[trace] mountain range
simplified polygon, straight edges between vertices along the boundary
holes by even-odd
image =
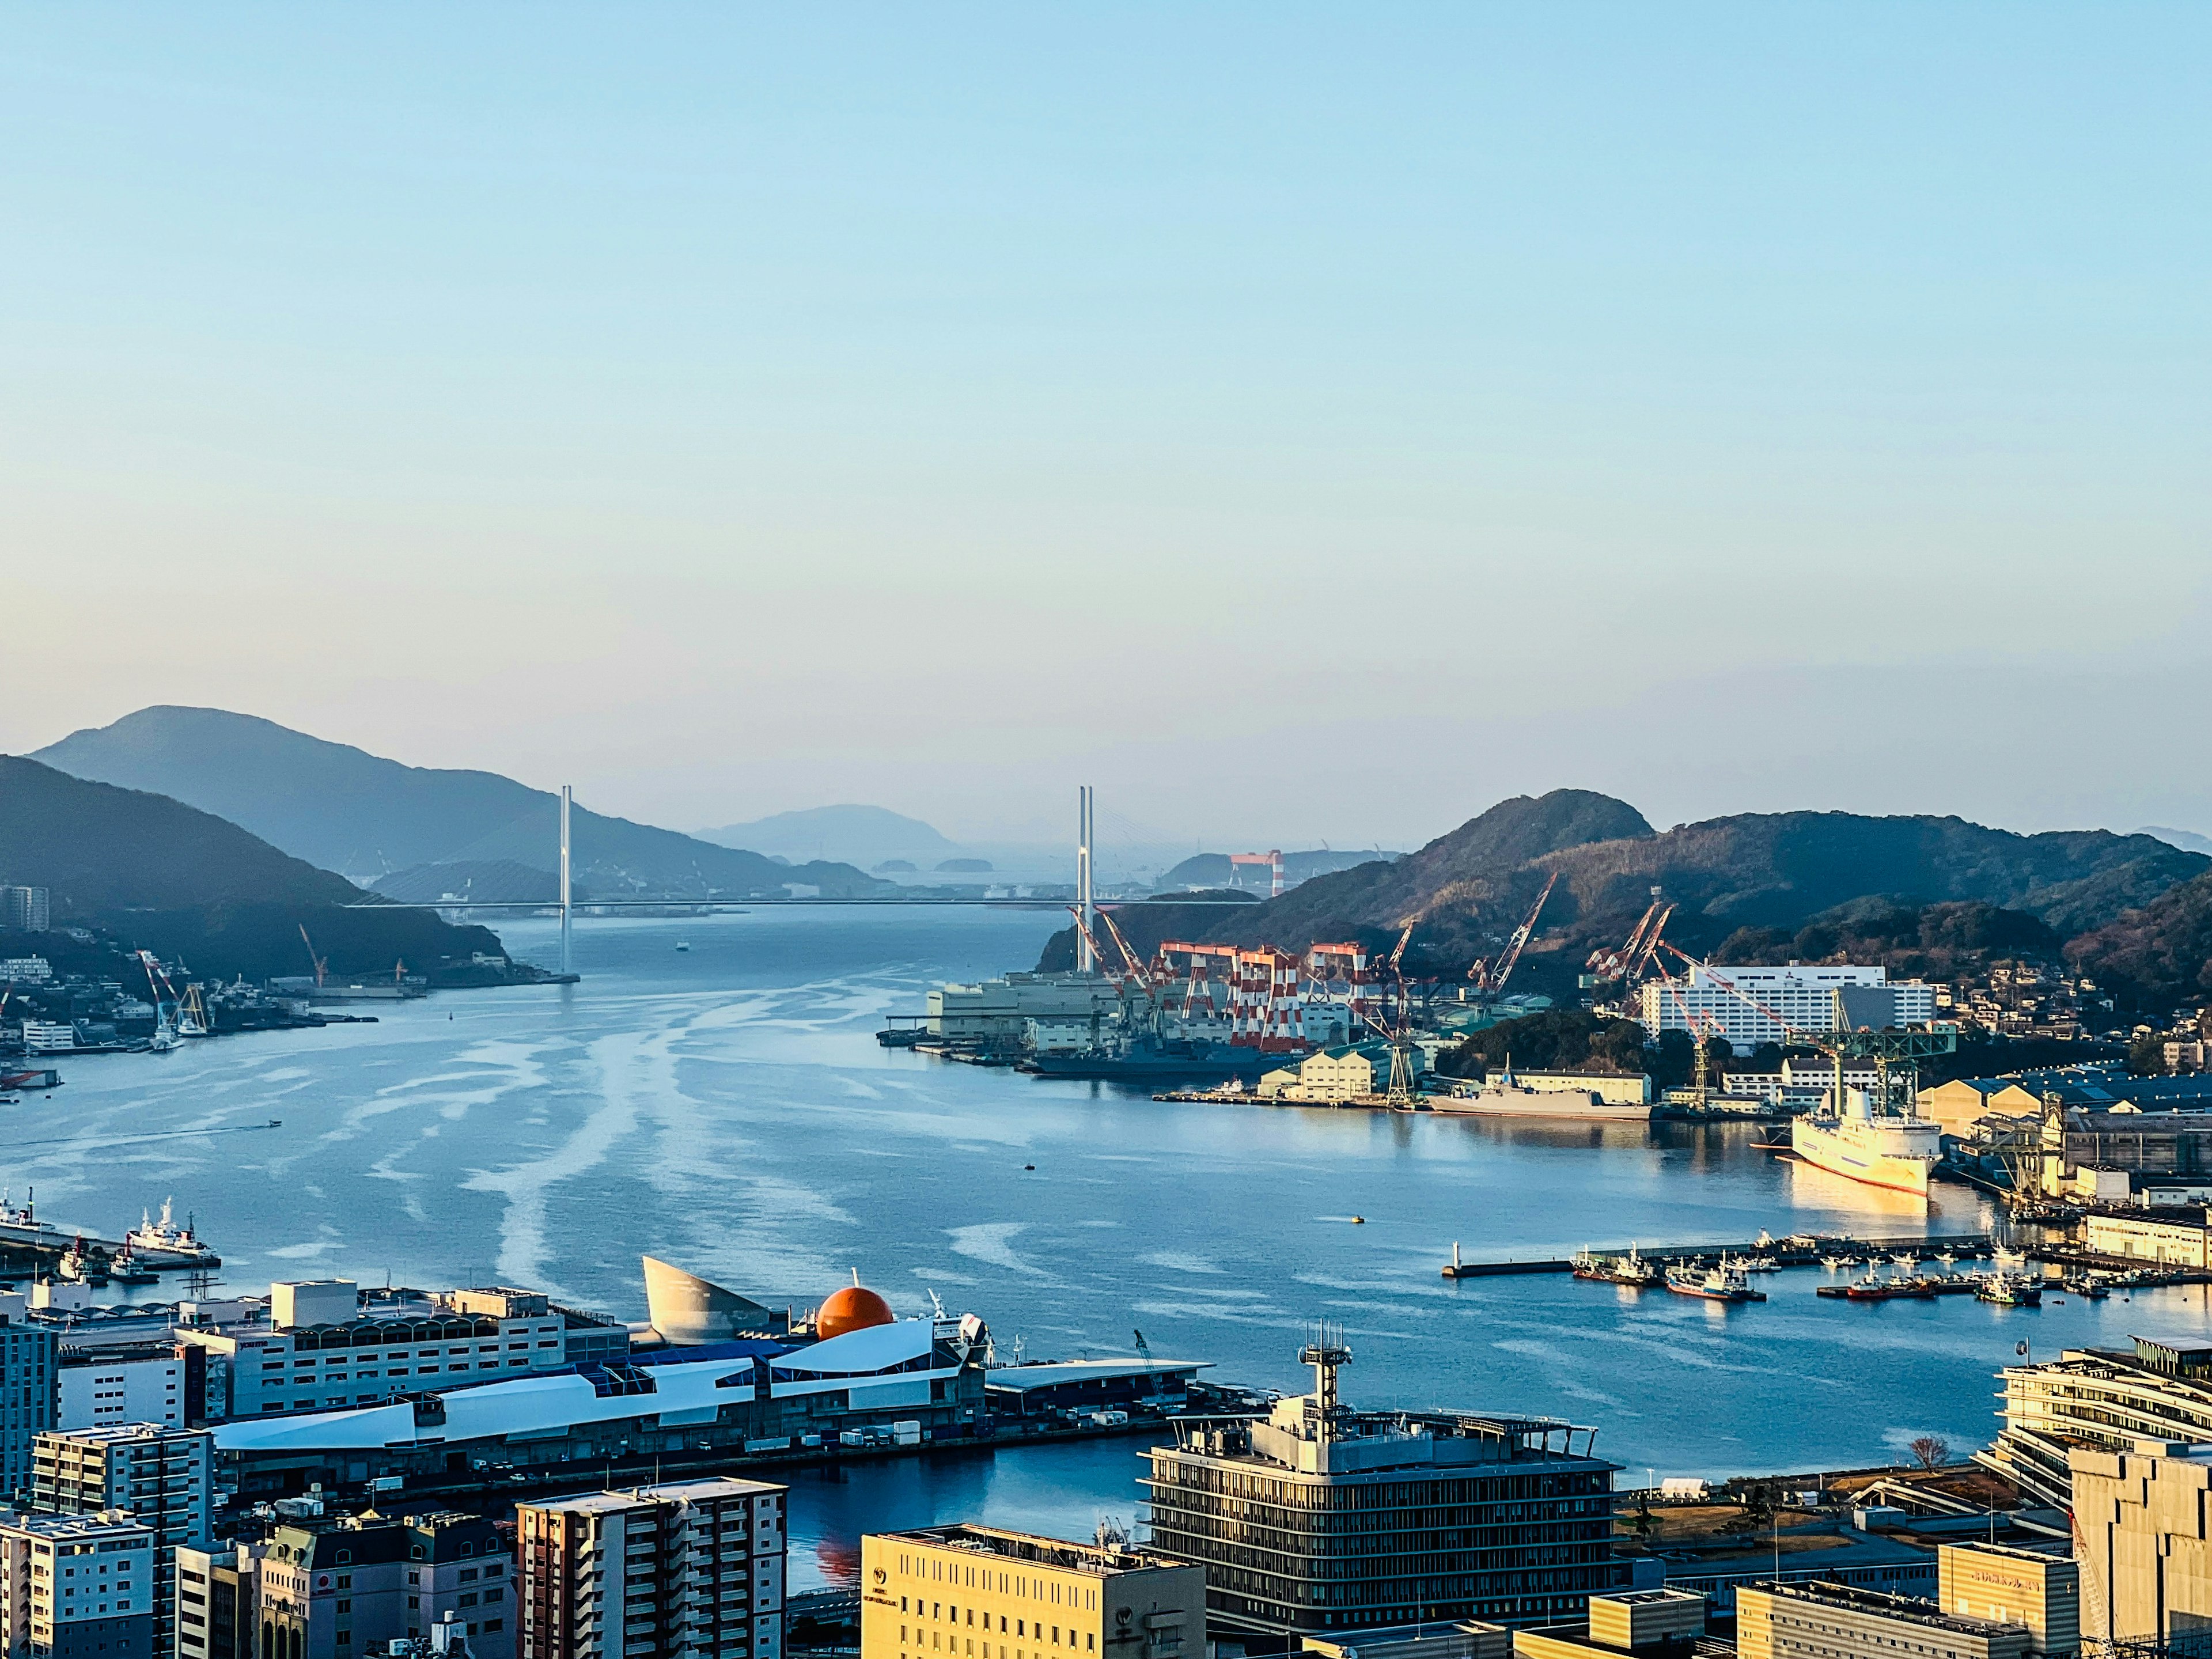
[[[234,823],[292,856],[367,884],[409,872],[410,888],[441,879],[419,866],[507,862],[550,872],[557,865],[558,796],[489,772],[412,767],[254,717],[213,709],[156,705],[101,727],[78,731],[31,757],[78,777],[168,796]],[[575,807],[571,821],[573,878],[603,896],[738,897],[782,893],[786,883],[809,883],[830,897],[885,892],[889,886],[842,862],[797,864]]]
[[[0,756],[0,878],[49,889],[55,927],[78,922],[108,928],[131,948],[149,948],[167,959],[184,958],[201,975],[250,977],[307,971],[309,956],[299,932],[303,926],[337,973],[390,973],[399,960],[437,979],[441,969],[466,965],[475,953],[502,955],[497,937],[483,927],[453,927],[426,910],[348,908],[368,897],[349,881],[278,849],[228,821],[164,796],[82,780],[26,758]]]
[[[1153,884],[1161,891],[1228,889],[1238,885],[1238,870],[1226,853],[1200,853],[1182,860],[1166,872]],[[1324,848],[1283,854],[1285,881],[1292,884],[1302,884],[1317,875],[1352,868],[1368,862],[1392,860],[1401,855],[1377,850],[1340,851]],[[1264,866],[1243,866],[1242,885],[1267,887],[1272,877]]]
[[[778,813],[767,817],[696,832],[700,839],[728,848],[740,848],[792,859],[840,860],[868,869],[887,860],[904,860],[927,871],[963,850],[928,823],[875,805],[837,805]]]
[[[1666,937],[1692,954],[1784,948],[1822,919],[1910,916],[1917,938],[1922,913],[1936,907],[1978,907],[1972,917],[1936,916],[1936,932],[1982,936],[1995,951],[2029,924],[2071,958],[2144,1000],[2166,995],[2203,969],[2187,963],[2189,930],[2206,924],[2188,894],[2212,885],[2212,860],[2152,836],[2095,830],[2021,835],[1947,817],[1807,812],[1733,815],[1658,832],[1631,805],[1593,792],[1565,789],[1505,801],[1405,858],[1318,877],[1265,904],[1202,912],[1188,906],[1122,906],[1115,919],[1141,949],[1194,931],[1210,941],[1299,950],[1317,940],[1352,939],[1385,951],[1409,922],[1408,971],[1457,979],[1476,957],[1495,953],[1556,875],[1537,930],[1517,970],[1515,988],[1568,995],[1591,951],[1622,941],[1656,894],[1676,906]],[[1046,950],[1048,964],[1072,958],[1073,931],[1066,929]]]

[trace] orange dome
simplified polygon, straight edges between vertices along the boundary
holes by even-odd
[[[836,1291],[822,1304],[815,1321],[817,1334],[825,1340],[862,1329],[892,1324],[896,1317],[889,1304],[877,1293],[856,1284]]]

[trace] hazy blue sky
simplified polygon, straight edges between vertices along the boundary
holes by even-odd
[[[489,766],[680,828],[838,799],[877,800],[972,836],[1065,817],[1079,781],[1127,819],[1216,844],[1418,842],[1505,793],[1572,783],[1624,793],[1658,822],[1789,805],[1953,811],[2017,826],[2212,823],[2206,739],[2212,510],[2212,8],[1977,5],[922,8],[429,7],[0,9],[0,615],[6,617],[0,746],[22,750],[155,701],[240,708],[416,763]]]

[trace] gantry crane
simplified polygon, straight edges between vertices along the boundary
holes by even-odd
[[[1551,891],[1560,877],[1556,868],[1550,874],[1526,918],[1516,929],[1493,965],[1491,958],[1478,958],[1469,969],[1468,977],[1475,983],[1479,991],[1490,997],[1501,994],[1534,931]]]

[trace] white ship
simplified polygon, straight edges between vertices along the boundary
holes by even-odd
[[[133,1253],[150,1253],[198,1259],[214,1256],[214,1252],[198,1238],[190,1220],[181,1228],[173,1222],[172,1200],[165,1199],[160,1217],[156,1221],[142,1211],[142,1223],[125,1236],[125,1247]]]
[[[1824,1115],[1796,1120],[1792,1128],[1791,1150],[1804,1162],[1832,1173],[1875,1186],[1926,1196],[1930,1171],[1941,1159],[1942,1128],[1936,1122],[1904,1115],[1869,1115],[1861,1096],[1843,1116]]]

